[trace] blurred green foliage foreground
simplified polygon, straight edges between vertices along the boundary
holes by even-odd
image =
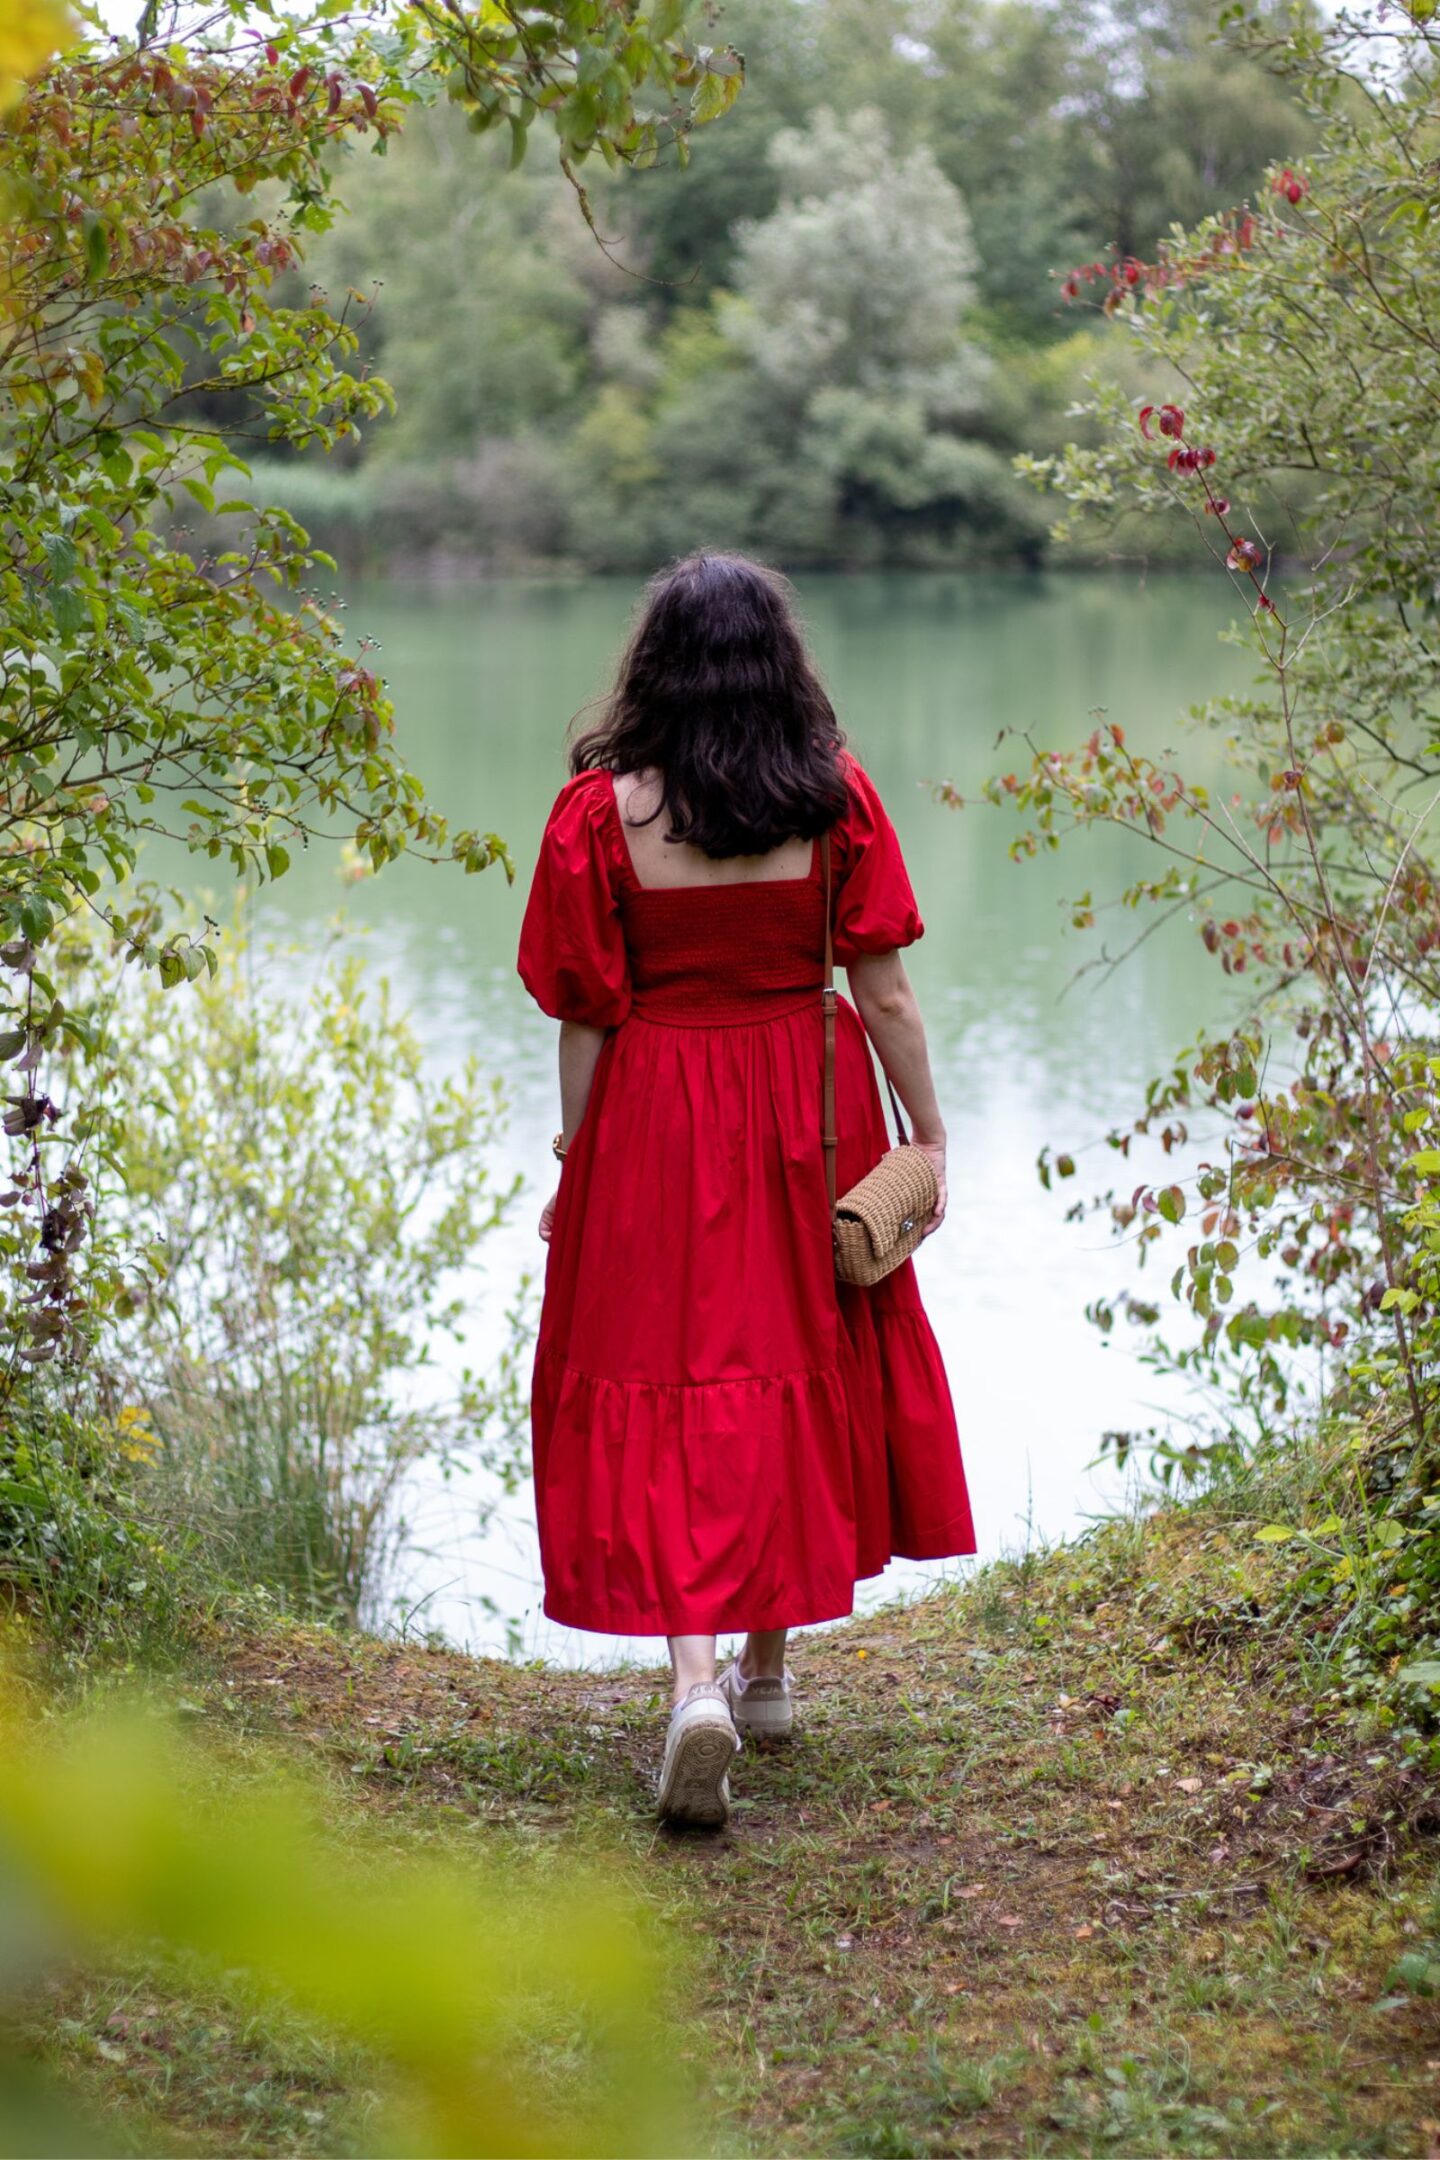
[[[364,2151],[434,2155],[649,2154],[681,2149],[655,2042],[657,1969],[639,1923],[591,1876],[528,1880],[522,1870],[368,1853],[321,1827],[325,1796],[276,1764],[228,1763],[140,1696],[101,1712],[38,1715],[12,1678],[0,1686],[0,2009],[22,2004],[73,1961],[100,1962],[137,1943],[206,1965],[224,1987],[360,2043],[382,2091],[362,2094]],[[8,2155],[105,2151],[106,2138],[6,2046],[0,2054],[0,2151]]]

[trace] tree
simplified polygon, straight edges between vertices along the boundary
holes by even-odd
[[[1184,399],[1134,409],[1114,390],[1093,398],[1101,444],[1030,464],[1091,520],[1138,509],[1193,517],[1231,577],[1261,673],[1256,694],[1206,708],[1240,777],[1222,799],[1186,775],[1181,758],[1148,759],[1104,725],[1070,753],[1033,743],[1028,764],[990,789],[1025,815],[1024,851],[1103,822],[1145,835],[1157,859],[1122,899],[1187,923],[1246,1002],[1235,1022],[1184,1049],[1109,1144],[1122,1157],[1158,1138],[1174,1167],[1100,1199],[1142,1260],[1185,1222],[1171,1290],[1200,1323],[1199,1341],[1176,1360],[1216,1390],[1220,1448],[1273,1431],[1294,1374],[1293,1346],[1316,1350],[1332,1407],[1378,1403],[1397,1453],[1387,1464],[1415,1521],[1440,1446],[1440,1148],[1440,859],[1431,834],[1440,788],[1436,709],[1433,507],[1440,480],[1440,420],[1430,388],[1440,336],[1433,223],[1440,197],[1431,149],[1440,123],[1440,43],[1426,11],[1388,30],[1346,19],[1318,28],[1302,12],[1282,40],[1262,20],[1248,25],[1249,47],[1298,83],[1318,138],[1305,166],[1274,169],[1263,200],[1175,237],[1153,261],[1085,265],[1067,284],[1076,299],[1102,294],[1160,380],[1185,384]],[[1159,1304],[1126,1296],[1132,1318],[1156,1326]],[[1076,919],[1093,923],[1097,903],[1083,895]]]
[[[1024,532],[1002,460],[983,443],[992,381],[991,362],[961,327],[973,298],[977,262],[966,205],[925,147],[892,150],[879,112],[863,108],[843,121],[823,107],[804,130],[782,130],[771,147],[782,193],[774,215],[740,233],[734,300],[721,309],[722,328],[753,370],[770,437],[791,435],[801,465],[830,484],[843,548],[867,532],[896,541],[952,541],[962,522],[976,532]]]
[[[464,459],[485,439],[510,438],[570,410],[584,373],[588,296],[551,236],[551,221],[576,224],[573,195],[560,173],[534,166],[507,176],[502,143],[473,141],[463,111],[444,105],[417,116],[387,157],[340,176],[346,211],[311,253],[314,272],[333,295],[355,288],[375,297],[361,329],[362,351],[395,387],[398,409],[365,450],[387,461]],[[584,247],[597,252],[581,225]]]
[[[746,56],[747,91],[725,126],[697,139],[689,169],[683,173],[672,163],[656,163],[628,190],[623,212],[634,257],[654,284],[645,294],[646,303],[664,315],[700,304],[732,282],[736,229],[743,221],[768,217],[779,199],[779,180],[767,152],[780,127],[802,125],[810,112],[830,94],[815,36],[817,9],[805,0],[726,0],[720,20],[724,36]]]
[[[755,549],[791,562],[900,563],[1015,555],[1031,545],[1039,526],[991,436],[995,385],[991,362],[963,332],[976,263],[965,205],[923,146],[896,151],[879,112],[864,108],[844,119],[823,106],[803,129],[780,130],[769,148],[781,192],[774,212],[737,232],[734,290],[676,316],[658,341],[659,377],[614,385],[577,431],[574,518],[578,552],[599,563],[639,561],[698,540]]]
[[[800,408],[814,388],[887,389],[910,384],[944,398],[937,379],[957,360],[959,320],[973,299],[976,259],[966,207],[957,190],[942,178],[928,149],[892,150],[880,113],[863,107],[846,119],[822,107],[804,129],[782,130],[768,153],[781,187],[775,214],[740,231],[735,285],[741,304],[729,314],[730,334],[771,390]]]
[[[12,1064],[5,1120],[15,1166],[0,1233],[0,1334],[10,1354],[2,1391],[22,1367],[84,1352],[109,1291],[99,1273],[83,1286],[73,1267],[93,1214],[81,1119],[68,1125],[40,1075],[48,1055],[81,1031],[45,966],[46,944],[73,910],[102,914],[120,956],[181,984],[213,964],[213,941],[175,924],[163,893],[127,887],[144,836],[161,831],[260,880],[284,874],[292,850],[343,827],[376,869],[407,849],[477,870],[507,857],[497,836],[449,830],[398,753],[383,685],[307,590],[320,558],[284,512],[253,508],[243,489],[249,445],[332,449],[389,406],[387,386],[358,366],[353,300],[280,302],[274,284],[334,216],[333,166],[349,143],[384,149],[417,96],[443,79],[477,132],[506,128],[517,159],[537,118],[550,129],[585,214],[577,167],[593,150],[612,166],[647,162],[728,106],[740,84],[740,62],[690,39],[683,1],[486,5],[470,14],[413,0],[390,26],[337,17],[328,4],[263,38],[248,27],[245,0],[225,0],[204,34],[158,42],[150,9],[138,40],[58,59],[26,87],[0,142],[0,480],[6,516],[0,563],[6,646],[0,665],[0,1054]],[[158,530],[157,516],[188,495],[226,537],[196,560]],[[0,68],[29,64],[35,41],[0,53]]]
[[[1046,0],[938,0],[921,17],[929,58],[927,135],[945,172],[972,205],[981,260],[980,292],[1004,323],[1030,337],[1056,334],[1055,274],[1087,255],[1148,253],[1175,222],[1192,223],[1243,198],[1259,185],[1268,159],[1299,156],[1309,135],[1304,115],[1289,89],[1218,28],[1211,0],[1126,0],[1061,8]]]

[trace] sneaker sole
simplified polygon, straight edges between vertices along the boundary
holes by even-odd
[[[787,1707],[777,1716],[767,1717],[762,1710],[751,1716],[735,1715],[736,1730],[758,1741],[775,1743],[791,1741],[794,1733],[794,1713]]]
[[[658,1810],[665,1820],[707,1827],[723,1826],[730,1812],[727,1775],[736,1751],[731,1729],[717,1724],[693,1724],[678,1738],[662,1780]]]

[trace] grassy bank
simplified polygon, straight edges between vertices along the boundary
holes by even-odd
[[[667,1926],[677,1947],[675,2075],[693,2095],[694,2149],[762,2153],[1429,2154],[1440,2126],[1440,2033],[1421,1969],[1440,1935],[1440,1853],[1431,1743],[1381,1707],[1347,1708],[1332,1613],[1305,1611],[1290,1548],[1256,1541],[1276,1497],[1256,1488],[1106,1525],[1078,1546],[984,1570],[962,1589],[799,1641],[804,1731],[792,1750],[742,1758],[733,1826],[720,1837],[661,1833],[649,1810],[665,1687],[658,1669],[603,1676],[527,1669],[313,1628],[212,1636],[186,1682],[189,1713],[240,1761],[281,1745],[320,1769],[345,1835],[365,1844],[549,1857],[601,1852]],[[23,2022],[24,2047],[74,2078],[123,2151],[365,2151],[365,2057],[162,1958],[140,1956],[124,1969],[59,1979]]]

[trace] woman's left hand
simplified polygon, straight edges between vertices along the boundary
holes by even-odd
[[[542,1210],[539,1223],[539,1234],[543,1242],[549,1243],[553,1235],[555,1213],[558,1196],[558,1189],[546,1202]]]
[[[930,1159],[935,1172],[937,1184],[937,1198],[934,1212],[925,1227],[923,1236],[927,1238],[934,1234],[944,1220],[948,1203],[948,1190],[946,1156],[946,1144],[944,1140],[934,1143],[916,1140],[912,1133],[912,1139]]]

